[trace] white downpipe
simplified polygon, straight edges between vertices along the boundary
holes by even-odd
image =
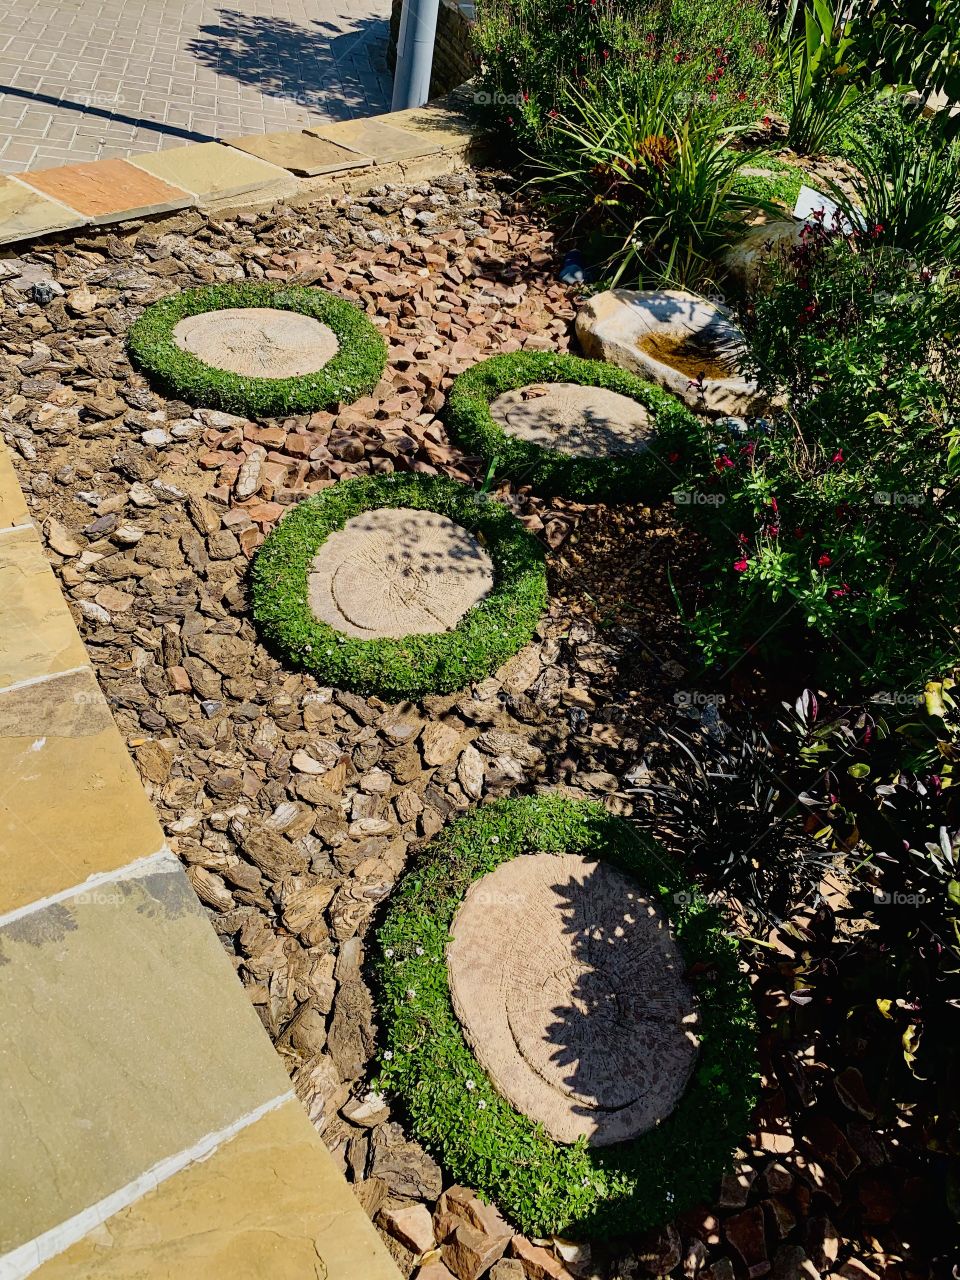
[[[403,4],[398,39],[392,103],[392,110],[397,111],[420,106],[428,101],[440,0],[403,0]]]

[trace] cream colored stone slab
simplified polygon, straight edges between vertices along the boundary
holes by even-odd
[[[388,163],[439,152],[442,147],[421,132],[415,132],[384,123],[378,118],[348,120],[307,129],[308,134],[347,147],[373,159],[376,164]]]
[[[767,405],[757,386],[740,372],[745,344],[743,334],[734,324],[727,309],[685,291],[614,289],[594,295],[583,306],[576,317],[576,334],[586,356],[604,359],[659,384],[693,408],[713,413],[739,415],[761,412]],[[702,374],[702,386],[696,385]]]
[[[115,880],[17,918],[0,929],[0,999],[4,1029],[0,1066],[4,1103],[0,1113],[0,1148],[4,1153],[4,1194],[0,1201],[0,1255],[44,1233],[128,1185],[159,1162],[175,1156],[290,1090],[288,1079],[177,861],[170,855],[169,868]]]
[[[402,508],[382,508],[365,512],[347,521],[343,529],[330,534],[313,559],[308,580],[309,603],[315,616],[344,634],[363,639],[440,633],[454,628],[465,613],[487,595],[494,585],[493,562],[470,532],[447,517],[431,512]]]
[[[227,308],[204,312],[184,318],[173,328],[172,337],[176,345],[210,366],[249,377],[285,379],[317,371],[329,362],[339,351],[339,340],[330,328],[313,317],[285,309],[265,308]]]
[[[296,174],[310,177],[369,167],[372,163],[370,158],[326,140],[305,133],[293,131],[224,139],[224,143]]]
[[[14,526],[29,524],[29,516],[13,465],[4,444],[0,440],[0,530],[8,529]]]
[[[69,670],[87,663],[86,652],[68,611],[53,573],[32,526],[0,535],[0,690],[18,682]]]
[[[571,1143],[582,1137],[592,1146],[610,1145],[636,1137],[669,1116],[685,1089],[698,1052],[696,999],[684,978],[684,962],[664,916],[636,882],[614,866],[575,855],[541,853],[513,858],[473,883],[455,917],[447,957],[451,997],[466,1036],[496,1089],[515,1107],[542,1125],[558,1142]]]
[[[298,1103],[292,1101],[248,1127],[204,1162],[190,1166],[35,1272],[37,1280],[210,1280],[399,1280],[399,1274],[369,1220],[348,1187]]]
[[[3,176],[0,180],[0,244],[24,240],[84,225],[86,219],[53,199],[39,193],[14,178]]]
[[[454,149],[461,150],[471,145],[475,137],[475,126],[467,114],[458,110],[437,106],[426,106],[388,114],[381,118],[385,123],[417,134],[435,143],[442,149]]]
[[[71,887],[97,873],[110,871],[157,852],[164,843],[160,827],[90,668],[77,673],[35,683],[0,694],[0,915]]]
[[[533,444],[575,456],[597,458],[641,452],[648,447],[653,421],[648,411],[636,401],[607,389],[572,383],[538,383],[511,390],[497,397],[490,405],[491,415],[507,433]]]
[[[220,143],[209,142],[130,157],[130,163],[160,179],[180,187],[189,192],[203,205],[277,189],[278,195],[297,189],[285,170]]]

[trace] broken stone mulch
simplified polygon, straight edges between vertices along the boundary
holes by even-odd
[[[479,466],[450,445],[439,417],[452,376],[488,354],[523,349],[569,350],[576,297],[557,281],[554,238],[498,179],[467,173],[406,189],[388,187],[326,207],[223,219],[195,213],[48,246],[0,265],[0,422],[30,506],[109,701],[169,838],[316,1125],[406,1274],[426,1280],[533,1280],[648,1276],[917,1280],[930,1274],[915,1225],[924,1189],[895,1145],[876,1128],[854,1064],[836,1075],[814,1033],[799,1034],[774,969],[763,978],[764,1096],[751,1146],[723,1186],[718,1202],[642,1239],[590,1250],[562,1242],[524,1240],[467,1189],[444,1186],[442,1172],[370,1086],[377,1017],[363,973],[365,938],[413,851],[465,807],[518,788],[565,785],[629,814],[629,773],[641,760],[650,723],[668,711],[688,660],[667,577],[691,557],[664,513],[536,499],[521,489],[497,492],[550,549],[551,603],[535,640],[495,676],[455,695],[395,706],[329,688],[282,667],[256,640],[245,591],[248,561],[288,505],[347,476],[406,469],[478,482]],[[163,399],[128,365],[123,338],[143,306],[181,287],[246,278],[317,283],[359,304],[382,329],[390,346],[388,369],[375,392],[341,411],[257,423]]]

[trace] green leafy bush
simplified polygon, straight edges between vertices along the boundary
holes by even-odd
[[[837,983],[815,980],[810,993],[841,1002],[852,1033],[870,1042],[869,1087],[875,1096],[910,1105],[917,1128],[930,1151],[952,1158],[954,1187],[960,1163],[958,1088],[960,1081],[960,710],[955,677],[931,681],[921,695],[907,689],[859,708],[824,709],[809,691],[788,712],[787,723],[809,758],[803,798],[824,842],[849,853],[848,864],[856,864],[862,891],[851,890],[850,909],[859,926],[848,955],[834,955]]]
[[[756,197],[743,193],[738,182],[749,153],[730,148],[728,135],[712,116],[681,116],[662,94],[635,104],[628,103],[611,79],[604,78],[583,92],[571,91],[572,113],[561,117],[546,137],[533,179],[546,205],[557,213],[580,235],[591,240],[596,255],[605,257],[612,284],[625,278],[647,284],[668,283],[685,288],[705,285],[716,274],[715,260],[723,248],[735,238],[747,214],[757,206]]]
[[[800,10],[801,32],[795,38],[788,24],[786,57],[789,91],[788,113],[789,119],[788,145],[799,154],[815,156],[834,146],[859,109],[864,66],[855,64],[856,47],[851,24],[842,18],[840,0],[809,0]]]
[[[764,5],[758,0],[745,0],[735,6],[724,0],[595,0],[479,0],[474,40],[483,65],[480,97],[499,124],[505,124],[525,146],[536,148],[557,113],[570,114],[565,92],[610,72],[628,104],[635,105],[658,95],[672,101],[678,115],[705,110],[729,124],[752,120],[778,105],[780,88],[773,66],[773,47]]]
[[[205,286],[180,292],[147,307],[131,329],[127,340],[131,359],[164,390],[191,403],[252,417],[308,413],[355,400],[375,387],[386,364],[386,345],[380,332],[356,306],[322,289],[264,283],[246,282]],[[336,355],[318,371],[291,378],[248,377],[209,366],[177,345],[171,334],[182,319],[217,309],[258,307],[295,311],[321,321],[333,331],[340,345]]]
[[[715,909],[680,876],[672,859],[598,804],[580,804],[555,795],[501,800],[484,806],[450,824],[427,849],[394,893],[378,937],[377,979],[383,1034],[378,1085],[403,1100],[413,1134],[441,1160],[451,1177],[481,1191],[528,1233],[607,1237],[666,1221],[712,1193],[746,1130],[756,1091],[754,1018],[749,993],[739,973],[736,949]],[[674,1113],[660,1124],[631,1142],[605,1147],[559,1144],[497,1094],[468,1046],[452,1005],[446,975],[446,947],[456,911],[471,883],[509,859],[531,852],[579,853],[612,861],[664,902],[699,1000],[701,1045],[695,1071]]]
[[[253,616],[265,641],[293,665],[311,671],[326,683],[395,700],[453,691],[489,674],[529,641],[547,602],[543,549],[504,505],[483,497],[452,479],[393,474],[342,481],[293,507],[261,546],[251,570]],[[439,512],[471,531],[493,560],[495,579],[493,590],[464,616],[450,632],[371,640],[352,638],[317,620],[310,607],[308,581],[312,559],[328,535],[362,512],[379,507],[406,507]]]
[[[791,409],[770,423],[738,424],[725,420],[704,424],[678,452],[677,467],[686,469],[678,510],[709,539],[708,580],[690,622],[708,660],[728,664],[754,649],[776,662],[804,664],[830,687],[889,685],[925,679],[957,661],[960,606],[960,493],[954,461],[960,377],[953,336],[960,331],[960,286],[951,271],[934,272],[899,254],[814,232],[769,292],[757,297],[745,319],[761,387],[784,394]]]
[[[669,450],[680,419],[690,425],[691,414],[680,402],[666,392],[607,362],[585,360],[561,353],[519,352],[497,356],[479,363],[457,377],[448,397],[447,418],[450,431],[463,447],[479,455],[499,475],[530,485],[538,492],[569,497],[581,501],[617,501],[650,502],[664,499],[673,484],[672,472],[663,463],[664,449]],[[651,412],[655,430],[648,449],[638,453],[595,458],[574,456],[534,444],[504,431],[490,413],[490,404],[501,394],[532,383],[566,382],[602,387],[635,400]]]
[[[862,218],[879,243],[906,251],[924,260],[957,259],[960,255],[960,141],[948,142],[930,124],[917,124],[905,140],[894,133],[879,140],[876,146],[855,157],[858,171],[847,182],[848,191],[831,182],[832,195],[852,220]]]

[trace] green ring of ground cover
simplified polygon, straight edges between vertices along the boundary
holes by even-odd
[[[325,683],[397,701],[457,690],[495,670],[530,640],[548,599],[543,548],[503,504],[490,500],[455,480],[409,474],[393,474],[342,481],[294,506],[259,549],[251,571],[253,616],[266,643],[294,665],[310,671]],[[368,640],[351,637],[316,619],[309,606],[308,579],[312,559],[327,537],[363,511],[387,507],[408,507],[434,512],[450,518],[473,534],[494,562],[493,590],[462,617],[456,627],[447,632]]]
[[[610,363],[550,352],[519,352],[491,357],[458,375],[449,394],[446,419],[451,433],[462,446],[495,467],[496,475],[529,485],[537,492],[584,501],[656,502],[667,498],[675,479],[661,457],[680,424],[689,422],[692,415],[676,398],[660,388]],[[578,457],[510,435],[493,417],[489,407],[500,394],[540,382],[567,382],[607,389],[636,401],[653,415],[656,433],[648,448],[636,453],[597,458]]]
[[[397,888],[379,931],[375,972],[383,1027],[378,1086],[403,1101],[413,1134],[443,1163],[453,1179],[481,1191],[529,1234],[603,1238],[672,1221],[677,1214],[711,1196],[747,1131],[756,1093],[755,1017],[748,987],[739,970],[735,943],[725,931],[719,911],[682,877],[667,853],[600,805],[551,795],[503,799],[480,807],[451,823],[427,848]],[[688,1087],[672,1114],[655,1128],[629,1142],[607,1147],[560,1144],[497,1093],[467,1044],[452,1005],[447,981],[446,950],[455,914],[471,883],[506,861],[529,852],[577,853],[610,860],[665,904],[699,1002],[701,1048]]]
[[[251,417],[269,417],[312,412],[355,400],[375,387],[386,364],[386,347],[383,337],[366,315],[351,303],[322,289],[252,282],[204,286],[183,291],[148,306],[128,332],[128,349],[133,362],[165,391],[190,403]],[[333,331],[340,346],[335,356],[319,370],[290,378],[251,378],[206,364],[176,344],[172,330],[184,318],[220,309],[261,307],[293,311],[319,320]]]

